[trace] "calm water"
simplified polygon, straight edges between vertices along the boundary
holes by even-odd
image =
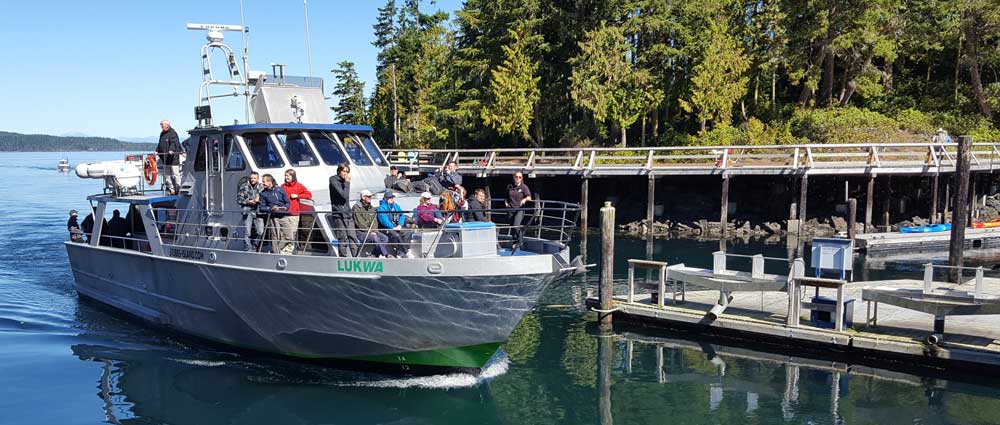
[[[67,210],[87,208],[84,195],[98,191],[101,182],[55,171],[59,155],[49,153],[5,154],[0,154],[0,196],[5,202],[0,235],[0,424],[84,424],[105,423],[176,424],[333,424],[382,423],[405,424],[547,424],[551,423],[690,424],[854,423],[858,424],[1000,424],[1000,390],[996,383],[964,379],[955,381],[866,367],[852,367],[852,374],[836,372],[829,362],[750,350],[685,336],[616,327],[617,338],[598,338],[593,325],[574,305],[597,276],[565,283],[546,292],[541,306],[525,318],[505,347],[506,356],[491,365],[483,376],[456,375],[403,378],[351,372],[231,352],[150,330],[77,298],[63,245]],[[656,241],[651,248],[653,258],[709,267],[711,252],[720,248],[718,241]],[[909,259],[860,261],[868,277],[920,275],[919,265],[929,257],[912,254]],[[646,256],[646,242],[624,238],[617,241],[618,274],[625,277],[624,258]],[[757,243],[729,245],[730,252],[787,256],[785,244]],[[71,163],[120,158],[118,153],[72,153]],[[597,239],[590,240],[590,262],[598,262]],[[995,263],[995,253],[978,253],[981,263]]]

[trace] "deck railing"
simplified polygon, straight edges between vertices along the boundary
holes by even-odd
[[[855,144],[819,144],[740,146],[689,146],[618,148],[539,148],[453,149],[398,149],[385,151],[390,162],[406,170],[429,172],[441,171],[448,162],[455,161],[461,173],[483,176],[523,171],[530,174],[553,175],[634,175],[657,174],[777,174],[787,173],[841,174],[874,170],[881,173],[953,172],[957,155],[957,143],[859,143]],[[996,143],[975,143],[972,152],[973,171],[1000,169],[1000,146]]]
[[[445,223],[425,228],[407,227],[400,230],[399,239],[394,242],[388,229],[380,229],[377,224],[365,229],[354,227],[347,229],[334,228],[330,217],[340,212],[311,210],[311,206],[300,212],[298,225],[291,232],[291,237],[281,234],[281,225],[269,215],[255,213],[250,219],[259,218],[263,221],[248,228],[245,223],[247,215],[242,210],[212,211],[211,215],[200,209],[152,208],[155,224],[164,246],[241,250],[249,248],[258,252],[279,252],[280,248],[289,245],[293,248],[285,255],[336,255],[344,245],[329,236],[345,231],[354,239],[348,242],[357,244],[353,250],[369,256],[376,255],[383,249],[399,256],[411,255],[421,257],[434,252],[438,245],[452,244],[463,249],[484,252],[501,248],[515,251],[534,241],[549,243],[557,247],[564,247],[571,241],[580,209],[578,205],[558,201],[541,200],[528,203],[524,208],[496,208],[477,210],[486,214],[495,225],[499,247],[495,241],[471,241],[455,240],[443,237],[447,232],[443,225],[452,222],[473,221],[471,210],[456,210],[459,219],[452,218],[451,212],[442,212]],[[118,236],[107,226],[102,232],[102,245],[148,252],[150,246],[142,226],[131,227]],[[429,233],[434,236],[431,247],[421,246],[419,252],[413,252],[414,242],[409,236],[417,232]],[[511,218],[519,212],[523,217],[519,224],[513,224]],[[402,211],[410,223],[414,222],[413,211]],[[503,205],[501,200],[494,199],[493,203]],[[373,219],[377,221],[377,212],[372,211]],[[244,243],[249,238],[250,248]]]

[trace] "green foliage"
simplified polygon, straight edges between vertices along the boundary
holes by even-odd
[[[367,123],[366,115],[366,101],[364,95],[364,84],[359,78],[353,62],[347,61],[343,61],[338,64],[338,68],[333,71],[336,82],[335,88],[332,94],[338,98],[338,106],[331,108],[335,114],[335,118],[338,123],[353,124],[360,124]]]
[[[889,141],[890,137],[899,132],[899,126],[894,120],[877,112],[853,107],[801,110],[795,112],[790,120],[791,131],[794,136],[804,138],[813,143],[864,143]]]
[[[492,71],[492,79],[489,93],[492,101],[482,109],[481,115],[484,123],[502,135],[512,134],[528,140],[534,110],[540,97],[538,85],[540,78],[535,75],[539,65],[537,60],[527,51],[528,47],[526,31],[521,29],[517,31],[509,30],[514,41],[511,45],[502,47],[505,54],[504,62]]]
[[[152,152],[155,147],[153,143],[133,143],[120,141],[115,139],[100,137],[65,137],[35,134],[23,134],[0,131],[0,152],[58,152],[81,151],[117,151]]]
[[[597,121],[610,120],[622,130],[621,146],[626,146],[625,129],[635,123],[642,114],[651,109],[662,100],[662,93],[653,86],[649,71],[638,67],[629,61],[630,47],[621,27],[602,25],[599,29],[586,33],[584,41],[580,43],[580,54],[569,61],[574,65],[572,77],[571,96],[576,103],[591,112]]]
[[[404,146],[474,147],[508,145],[608,145],[608,135],[624,146],[630,137],[667,145],[800,143],[927,140],[929,131],[941,126],[954,135],[965,133],[996,140],[1000,100],[1000,9],[994,0],[776,0],[750,2],[734,0],[675,1],[651,0],[566,1],[518,0],[465,0],[449,26],[446,13],[427,13],[419,0],[386,0],[373,27],[378,49],[377,82],[366,113],[379,138],[391,141],[395,131]]]
[[[692,90],[690,101],[679,99],[681,108],[688,112],[694,113],[700,123],[701,130],[705,130],[707,121],[719,122],[726,126],[731,120],[733,106],[745,95],[748,79],[744,74],[750,66],[747,59],[733,37],[729,33],[728,26],[723,23],[712,22],[709,26],[710,39],[701,62],[694,68],[694,74],[691,80]]]

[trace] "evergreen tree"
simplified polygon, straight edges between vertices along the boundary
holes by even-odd
[[[336,82],[335,88],[332,94],[337,97],[338,103],[336,107],[331,108],[335,114],[335,118],[338,123],[355,124],[360,124],[367,123],[366,116],[364,89],[364,82],[360,81],[353,62],[347,61],[343,61],[338,64],[338,68],[333,71]]]
[[[530,140],[529,130],[537,103],[540,97],[539,84],[540,78],[535,75],[538,69],[538,61],[532,57],[528,51],[528,41],[525,29],[513,30],[509,31],[514,41],[511,45],[502,47],[505,54],[504,62],[492,71],[489,94],[492,101],[482,109],[482,118],[485,124],[496,130],[501,135],[512,134],[521,138]]]
[[[709,120],[724,125],[730,124],[733,108],[736,102],[745,95],[748,79],[744,74],[748,67],[748,61],[734,39],[729,33],[727,24],[710,23],[711,38],[701,61],[694,69],[694,74],[691,80],[692,91],[690,100],[680,100],[683,110],[696,114],[702,132],[706,130],[706,124]]]
[[[572,97],[577,104],[591,112],[599,126],[606,120],[610,120],[620,132],[621,147],[627,146],[626,135],[628,127],[635,123],[642,114],[651,109],[662,100],[662,94],[652,83],[652,79],[647,70],[639,68],[629,61],[630,47],[621,27],[601,25],[601,27],[586,34],[584,41],[580,43],[580,54],[571,60],[574,66],[571,90]]]

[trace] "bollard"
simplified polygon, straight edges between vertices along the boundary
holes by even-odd
[[[599,289],[599,299],[601,312],[599,312],[599,319],[601,326],[609,326],[612,320],[611,313],[612,308],[613,286],[614,258],[614,239],[615,209],[610,202],[605,202],[603,207],[600,209],[601,215],[601,235],[602,239],[601,262],[601,277]]]
[[[955,267],[962,267],[963,261],[965,238],[965,229],[968,217],[967,211],[968,207],[967,199],[969,192],[969,183],[971,155],[973,139],[971,136],[960,136],[959,140],[957,164],[955,171],[957,190],[954,191],[951,233],[949,251],[949,265]],[[954,267],[951,271],[951,281],[959,284],[961,277],[961,270]]]

